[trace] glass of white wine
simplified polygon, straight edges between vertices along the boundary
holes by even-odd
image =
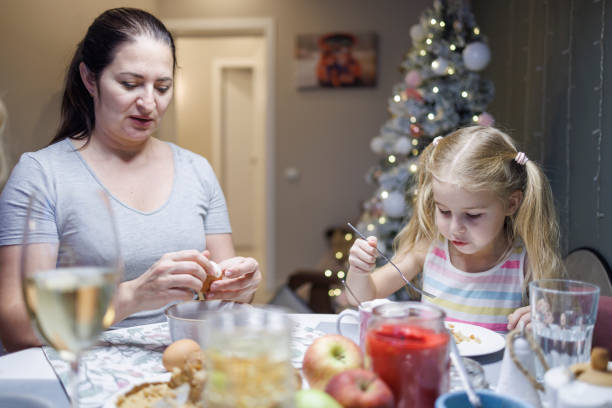
[[[41,192],[37,191],[30,196],[23,236],[21,271],[25,303],[34,327],[41,340],[55,349],[64,360],[70,363],[72,374],[68,391],[73,408],[79,406],[79,360],[83,351],[96,343],[101,332],[114,321],[112,300],[122,274],[123,266],[116,227],[109,199],[105,193],[98,191],[82,202],[86,209],[77,206],[72,214],[62,214],[64,222],[55,229],[65,228],[58,243],[50,229],[57,225],[49,222],[49,216],[55,211]]]

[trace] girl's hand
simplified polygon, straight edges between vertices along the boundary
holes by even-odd
[[[373,236],[369,236],[366,241],[360,238],[356,239],[350,250],[349,261],[349,273],[353,272],[370,273],[374,270],[377,254],[376,245],[377,247],[377,238]]]
[[[522,323],[526,329],[531,326],[531,306],[526,306],[517,309],[512,313],[508,317],[508,327],[507,325],[508,330],[512,330],[517,327]]]
[[[261,281],[262,277],[257,261],[253,258],[233,257],[220,262],[218,264],[223,272],[222,279],[213,281],[207,294],[207,299],[219,299],[246,302],[251,302],[255,292]]]
[[[207,256],[208,253],[195,250],[184,250],[165,254],[144,273],[136,279],[122,283],[119,289],[120,293],[119,300],[126,309],[126,313],[120,313],[123,318],[137,311],[150,310],[162,307],[168,303],[174,301],[192,299],[195,292],[200,290],[207,274],[206,270],[212,271],[213,267]]]

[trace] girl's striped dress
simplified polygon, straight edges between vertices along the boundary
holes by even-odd
[[[478,325],[499,332],[507,332],[508,315],[521,306],[524,262],[526,252],[522,243],[517,241],[507,258],[489,270],[475,273],[461,271],[451,264],[448,248],[448,240],[435,240],[427,254],[423,270],[423,289],[435,295],[436,299],[422,298],[423,302],[434,304],[444,309],[447,315],[447,321],[454,321]]]

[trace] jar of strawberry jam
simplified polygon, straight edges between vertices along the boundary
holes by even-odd
[[[428,408],[433,407],[438,396],[448,391],[450,363],[449,356],[449,334],[444,325],[445,313],[434,306],[416,302],[396,302],[375,307],[367,327],[366,344],[367,365],[382,378],[393,391],[398,408]]]

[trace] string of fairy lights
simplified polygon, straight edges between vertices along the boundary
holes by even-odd
[[[603,128],[602,124],[603,116],[603,105],[604,65],[604,57],[605,12],[606,0],[596,0],[595,2],[601,1],[601,19],[600,38],[592,44],[599,46],[600,54],[600,62],[599,66],[600,70],[599,77],[599,84],[595,87],[595,91],[599,93],[597,128],[592,133],[596,138],[596,143],[597,159],[596,170],[594,178],[594,182],[596,183],[596,206],[597,228],[597,233],[596,238],[600,239],[600,225],[605,213],[601,212],[601,182],[600,178],[602,155],[601,149]]]
[[[543,98],[541,106],[542,111],[540,115],[540,129],[539,133],[540,147],[540,162],[544,162],[544,158],[546,141],[544,134],[548,121],[547,112],[548,102],[550,98],[547,92],[547,87],[548,83],[547,79],[548,71],[548,62],[549,58],[548,53],[548,47],[549,43],[548,38],[552,33],[550,31],[550,15],[549,0],[543,0],[544,14],[545,15],[544,22],[544,30],[545,36],[543,44],[543,66],[536,67],[536,70],[541,71],[541,94]]]
[[[565,205],[566,211],[567,223],[568,227],[564,235],[564,247],[566,251],[569,247],[569,226],[571,221],[570,200],[570,178],[571,172],[570,161],[570,138],[572,127],[571,115],[572,111],[572,97],[571,99],[573,86],[572,82],[573,66],[573,51],[572,53],[573,43],[574,15],[575,5],[575,0],[570,0],[569,21],[569,27],[568,44],[566,49],[562,53],[568,56],[567,98],[566,103],[566,121],[565,144],[565,167],[567,172],[566,183]]]
[[[345,265],[348,258],[348,251],[337,250],[333,255],[335,259],[338,263],[338,270],[334,271],[333,268],[328,268],[324,270],[324,275],[328,278],[333,278],[334,274],[341,282],[346,277],[346,273],[341,265]],[[339,297],[342,293],[342,289],[339,287],[331,287],[328,292],[329,297]],[[347,244],[346,247],[349,248],[354,238],[353,234],[349,232],[346,232],[343,237]]]

